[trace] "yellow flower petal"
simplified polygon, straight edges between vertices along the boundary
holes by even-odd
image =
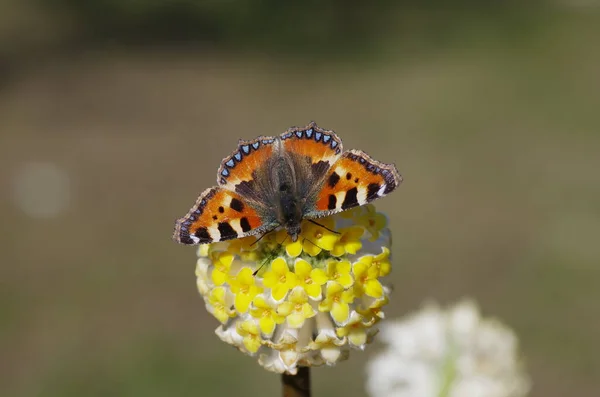
[[[351,271],[351,263],[348,261],[343,261],[339,262],[333,262],[336,263],[337,271],[341,274],[349,274]]]
[[[301,241],[297,240],[296,242],[293,242],[285,246],[285,248],[287,255],[291,257],[295,257],[299,256],[302,252],[303,248],[303,245]]]
[[[348,288],[352,286],[354,281],[351,275],[347,273],[345,274],[341,274],[337,279],[336,277],[336,281],[340,284],[345,288]]]
[[[332,234],[328,234],[324,235],[320,240],[319,238],[318,244],[321,248],[326,250],[328,251],[332,250],[335,244],[338,240],[339,236],[330,232],[328,232]]]
[[[306,293],[303,288],[294,288],[290,294],[288,300],[293,303],[298,304],[302,304],[306,302],[307,302],[307,298]]]
[[[271,267],[272,271],[276,273],[278,275],[283,275],[289,271],[289,268],[284,258],[278,257],[271,263]]]
[[[346,290],[341,293],[341,301],[345,303],[351,303],[354,301],[355,297],[353,290]]]
[[[355,276],[355,279],[359,279],[361,277],[367,272],[369,266],[370,265],[366,263],[365,264],[366,260],[362,260],[365,258],[361,258],[360,260],[353,265],[353,272]]]
[[[243,339],[243,343],[247,350],[251,353],[256,353],[259,349],[261,345],[261,343],[259,339],[255,337],[247,337]]]
[[[306,319],[311,318],[316,315],[316,311],[315,310],[310,304],[306,303],[303,305],[301,310],[302,314]]]
[[[275,272],[271,271],[267,271],[264,275],[263,279],[263,283],[265,287],[272,288],[279,283],[279,277]]]
[[[277,285],[273,286],[271,291],[273,299],[277,301],[279,301],[286,297],[288,290],[289,292],[289,287],[285,284],[275,284]]]
[[[344,245],[345,251],[347,253],[353,255],[357,253],[362,247],[362,243],[359,241],[357,242],[350,242]]]
[[[315,256],[319,254],[322,250],[322,249],[313,242],[308,241],[310,240],[305,239],[303,243],[302,242],[303,251],[312,256]]]
[[[248,309],[251,301],[251,297],[249,295],[245,294],[236,294],[234,304],[235,309],[240,313],[246,313]]]
[[[305,289],[307,294],[312,298],[316,299],[321,297],[322,289],[321,285],[315,284],[310,284],[312,285],[307,285],[303,288]]]
[[[254,306],[261,309],[268,308],[270,307],[267,302],[265,298],[261,295],[257,295],[254,299],[253,302]]]
[[[225,288],[221,287],[217,287],[212,290],[210,295],[210,299],[219,302],[224,302],[225,294]]]
[[[334,302],[332,306],[331,313],[332,316],[337,323],[343,323],[347,321],[349,317],[349,308],[348,304],[342,303]]]
[[[227,312],[221,308],[214,308],[213,314],[215,318],[223,324],[225,324],[229,318],[229,316]]]
[[[276,324],[273,318],[269,316],[268,317],[264,317],[260,318],[259,322],[259,326],[261,330],[265,335],[269,335],[272,334],[275,328]]]
[[[288,287],[290,289],[294,288],[298,283],[299,281],[297,275],[291,272],[287,272],[286,276],[285,274],[286,281],[285,279],[285,283]]]
[[[354,328],[350,331],[348,335],[348,339],[352,344],[356,346],[360,346],[364,345],[367,341],[367,334],[364,328],[360,327],[361,328]]]
[[[215,268],[212,272],[211,275],[212,280],[215,285],[219,286],[224,284],[227,280],[229,276],[225,273],[222,272]]]
[[[294,307],[294,304],[288,301],[281,303],[277,308],[277,313],[281,315],[282,316],[288,316],[292,311]]]
[[[297,260],[294,266],[294,271],[296,275],[300,278],[308,277],[311,273],[312,267],[309,263],[303,260]]]
[[[320,286],[324,284],[328,281],[327,275],[324,270],[320,269],[313,269],[310,273],[310,277],[313,283]]]
[[[239,283],[247,285],[253,285],[255,281],[254,280],[253,272],[249,267],[245,267],[240,270],[236,276],[236,279]]]
[[[344,245],[340,245],[336,244],[332,249],[330,252],[331,255],[338,257],[344,255],[346,252]]]
[[[209,253],[209,249],[210,245],[208,244],[201,244],[198,246],[197,255],[197,256],[202,257],[208,257]]]
[[[328,312],[331,310],[332,304],[333,303],[330,299],[326,299],[319,303],[318,308],[319,311],[322,312]]]
[[[340,284],[336,283],[328,283],[327,287],[326,288],[326,293],[327,297],[330,297],[339,293],[343,291],[344,289]]]
[[[364,290],[366,294],[367,295],[374,298],[379,298],[383,296],[383,288],[379,280],[375,279],[371,279],[366,282],[366,283],[364,287]]]
[[[390,262],[386,260],[387,261],[382,261],[379,265],[379,276],[382,277],[387,276],[391,271],[391,264]]]
[[[286,319],[288,324],[291,328],[301,328],[305,321],[305,318],[303,314],[295,311],[288,315]]]

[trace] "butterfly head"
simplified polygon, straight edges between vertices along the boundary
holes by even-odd
[[[296,242],[301,232],[300,224],[296,224],[298,225],[290,225],[286,226],[286,230],[291,239],[292,242]]]

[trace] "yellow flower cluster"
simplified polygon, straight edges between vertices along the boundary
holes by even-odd
[[[389,289],[381,283],[381,278],[391,273],[390,252],[391,238],[386,218],[370,204],[318,220],[318,224],[305,221],[302,225],[302,234],[295,243],[288,238],[285,230],[274,232],[257,241],[257,237],[253,237],[199,246],[196,272],[198,288],[205,301],[207,309],[221,324],[216,332],[221,339],[248,354],[257,356],[260,364],[270,371],[295,374],[297,366],[332,365],[348,356],[350,348],[363,349],[376,332],[375,324],[384,317],[382,307],[388,303]]]

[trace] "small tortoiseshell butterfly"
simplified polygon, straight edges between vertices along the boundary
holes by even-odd
[[[292,127],[278,137],[261,136],[251,141],[240,141],[237,150],[223,160],[218,170],[217,185],[204,191],[187,214],[176,222],[173,240],[185,244],[203,244],[267,233],[279,227],[285,228],[292,241],[296,241],[301,231],[301,220],[324,217],[368,203],[391,192],[403,181],[394,164],[384,164],[372,159],[364,152],[357,150],[343,151],[341,141],[333,131],[322,129],[312,122],[304,128]]]

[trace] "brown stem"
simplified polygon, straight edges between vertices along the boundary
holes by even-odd
[[[310,372],[310,367],[298,367],[297,375],[282,374],[283,397],[311,397]]]

